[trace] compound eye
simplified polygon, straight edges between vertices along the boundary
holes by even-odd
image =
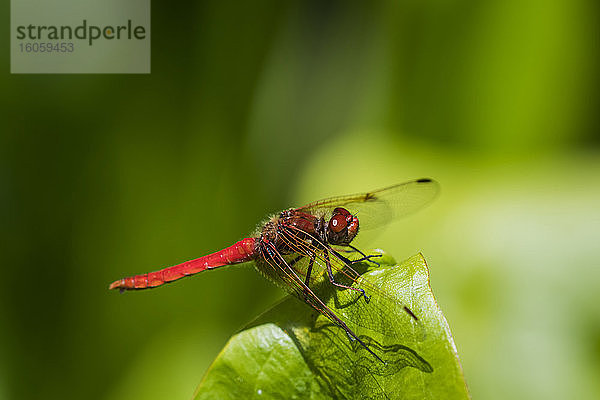
[[[339,233],[347,227],[347,223],[346,218],[344,215],[338,214],[332,217],[329,222],[329,229],[335,233]]]

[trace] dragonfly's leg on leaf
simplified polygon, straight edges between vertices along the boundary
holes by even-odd
[[[375,255],[368,255],[358,259],[350,261],[353,263],[356,263],[366,261],[370,262],[379,267],[380,265],[381,264],[377,262],[370,259],[373,258],[378,257],[382,257],[383,256],[380,254]]]
[[[310,259],[306,274],[305,283],[306,287],[309,287],[310,279],[310,277],[312,270],[314,262],[314,256],[311,256]],[[301,255],[300,255],[290,261],[289,262],[289,266],[292,267],[305,256]],[[307,300],[308,293],[307,292],[305,288],[304,293],[305,300]]]
[[[312,270],[314,263],[314,256],[313,254],[310,258],[309,263],[306,274],[305,283],[307,289],[308,287],[309,289],[310,278]],[[306,289],[305,290],[304,292],[305,298],[308,297],[308,294]]]
[[[350,247],[354,250],[340,250],[346,252],[357,252],[363,256],[363,257],[355,260],[351,260],[341,255],[338,250],[333,250],[337,257],[347,264],[350,265],[360,262],[364,261],[368,261],[374,264],[379,267],[381,265],[377,262],[370,259],[376,257],[381,257],[384,255],[380,254],[366,255],[361,251],[352,246],[348,245]]]
[[[306,274],[305,283],[306,286],[309,287],[310,279],[311,274],[314,263],[314,256],[311,256],[310,259]]]
[[[373,258],[380,257],[384,256],[381,254],[377,254],[367,255],[365,254],[360,250],[351,245],[348,245],[349,247],[360,254],[361,254],[362,258],[357,259],[350,262],[355,263],[364,261],[368,261],[376,265],[376,266],[380,266],[380,264],[370,259]]]
[[[370,300],[370,296],[367,296],[365,290],[361,288],[357,288],[350,286],[345,285],[335,282],[332,270],[328,251],[325,251],[324,253],[327,269],[328,278],[332,284],[340,288],[353,290],[361,293],[364,298],[367,304]],[[344,262],[351,262],[345,259],[341,254],[340,257],[346,261]]]

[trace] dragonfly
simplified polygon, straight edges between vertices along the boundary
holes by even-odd
[[[349,339],[358,343],[378,360],[385,363],[325,302],[314,290],[316,284],[327,282],[338,290],[348,290],[356,293],[357,299],[368,304],[372,295],[379,295],[380,291],[375,285],[371,285],[352,267],[359,262],[370,262],[376,264],[377,254],[367,255],[354,245],[364,232],[381,227],[398,218],[411,214],[431,202],[439,192],[439,184],[431,179],[423,178],[364,193],[328,198],[310,203],[301,207],[287,209],[273,216],[260,226],[253,235],[217,252],[192,260],[156,271],[123,278],[110,284],[109,289],[117,289],[121,291],[155,288],[164,284],[205,271],[240,263],[253,262],[257,270],[271,281],[313,308],[345,331]],[[415,321],[419,320],[407,305],[402,304],[401,308]]]

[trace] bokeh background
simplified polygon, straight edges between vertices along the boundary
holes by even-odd
[[[221,248],[249,234],[268,213],[323,197],[373,189],[414,178],[433,177],[442,184],[442,194],[432,206],[389,227],[374,244],[402,260],[422,250],[429,263],[433,290],[451,326],[472,395],[478,399],[598,399],[600,395],[600,180],[598,2],[594,0],[543,0],[336,2],[268,1],[239,2],[152,2],[152,75],[9,75],[8,6],[2,9],[4,22],[0,107],[0,259],[2,270],[0,297],[0,399],[188,399],[228,337],[283,295],[248,267],[234,267],[204,274],[156,290],[119,295],[106,289],[111,280],[192,259]]]

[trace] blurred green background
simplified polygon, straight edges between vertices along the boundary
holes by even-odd
[[[228,337],[283,295],[247,266],[220,269],[155,290],[119,295],[106,289],[111,280],[148,271],[213,252],[247,235],[269,213],[323,197],[373,189],[414,178],[433,177],[442,184],[442,194],[432,206],[389,227],[376,243],[400,260],[422,251],[430,264],[432,287],[453,331],[469,388],[476,399],[596,399],[600,397],[600,179],[598,1],[590,0],[402,1],[378,2],[156,2],[152,4],[152,75],[9,75],[8,27],[2,37],[0,168],[0,255],[3,287],[0,293],[0,399],[188,399]],[[3,7],[4,19],[8,26],[8,7]]]

